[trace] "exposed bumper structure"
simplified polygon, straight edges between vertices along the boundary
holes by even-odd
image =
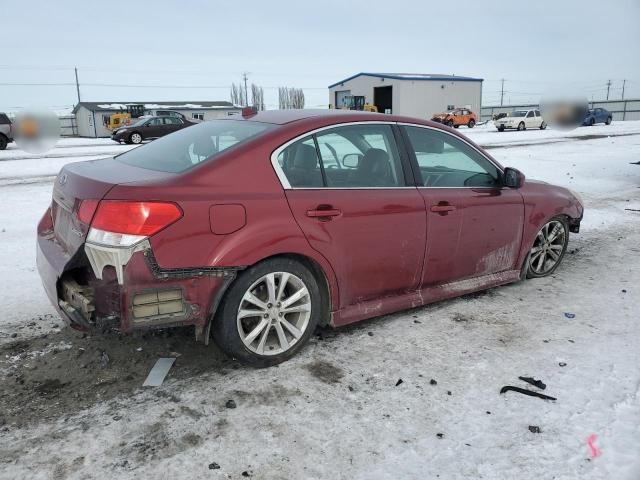
[[[37,266],[46,292],[51,302],[66,322],[72,327],[79,330],[114,328],[124,332],[142,328],[188,325],[194,325],[200,334],[204,333],[226,288],[235,277],[238,268],[217,268],[213,267],[174,269],[163,269],[158,265],[149,242],[145,241],[127,249],[106,247],[89,244],[71,255],[57,242],[52,231],[47,229],[46,214],[38,227],[37,250]]]

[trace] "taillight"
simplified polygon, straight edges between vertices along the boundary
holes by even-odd
[[[88,200],[82,200],[79,207],[78,212],[78,217],[82,223],[89,225],[90,224],[99,202],[99,200],[90,199]]]
[[[158,232],[181,218],[183,214],[179,207],[175,203],[161,202],[139,202],[106,200],[99,202],[91,223],[91,227],[88,237],[88,241],[113,246],[123,247],[132,245]],[[91,206],[87,206],[87,215]]]

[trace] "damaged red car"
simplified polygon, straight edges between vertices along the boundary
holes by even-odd
[[[547,276],[557,268],[565,254],[570,232],[578,232],[583,214],[581,199],[568,189],[526,179],[517,169],[505,168],[467,138],[434,122],[362,112],[301,110],[268,112],[204,122],[112,158],[65,165],[55,181],[51,205],[38,225],[37,264],[46,292],[61,316],[77,329],[115,328],[125,332],[153,327],[194,325],[196,339],[207,343],[211,337],[228,355],[259,366],[276,364],[298,352],[318,325],[338,326],[532,277]]]

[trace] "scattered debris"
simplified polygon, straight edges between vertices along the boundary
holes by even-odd
[[[491,413],[491,411],[485,411],[487,412],[485,413],[490,415]]]
[[[170,352],[169,356],[176,358],[180,357],[182,354],[178,352]]]
[[[437,385],[437,381],[435,379],[431,379],[429,383],[431,384],[429,385]]]
[[[544,384],[541,380],[537,380],[531,377],[527,377],[519,376],[518,378],[521,380],[526,382],[543,390],[547,389],[546,388],[546,384]]]
[[[554,397],[548,396],[540,393],[513,386],[505,386],[500,389],[500,394],[506,393],[508,391],[514,391],[525,395],[537,397],[546,400],[554,400],[552,401],[558,400]]]
[[[243,471],[241,475],[244,477],[249,477],[251,476],[249,472],[247,471]]]
[[[353,386],[349,385],[348,387],[349,391],[353,392],[355,390]]]
[[[541,433],[541,430],[539,426],[534,426],[530,425],[528,428],[531,433]]]
[[[402,384],[403,382],[403,381],[400,377],[400,380],[399,378],[395,385],[396,387]]]
[[[11,338],[16,338],[17,336],[17,332],[16,334],[15,332],[10,335]]]
[[[137,347],[136,350],[137,352],[141,352],[143,349],[142,347]]]
[[[566,312],[565,311],[564,316],[567,318],[571,319],[575,318],[576,315],[574,313]]]
[[[600,451],[595,444],[596,439],[597,441],[597,437],[595,434],[591,434],[587,439],[587,445],[589,449],[590,454],[592,458],[595,458],[600,455]]]
[[[444,434],[442,433],[437,433],[436,436],[440,439],[442,439],[444,436]]]
[[[100,363],[102,368],[106,368],[108,365],[110,361],[110,359],[106,351],[102,351],[101,354],[100,359]]]
[[[563,362],[559,362],[559,366],[562,367],[568,366],[567,365],[567,363]]]
[[[448,390],[447,393],[447,395],[450,395],[448,396],[452,395],[452,392]]]
[[[220,465],[215,462],[211,463],[210,463],[208,467],[211,470],[216,470],[221,468]]]
[[[236,402],[232,399],[230,399],[226,402],[225,407],[229,409],[234,409],[237,407]]]
[[[640,212],[640,209],[625,208],[626,211]]]
[[[421,324],[422,322],[416,319],[414,319],[413,322],[415,324]]]
[[[160,386],[163,382],[170,369],[173,365],[175,361],[175,358],[159,358],[149,373],[143,385],[144,386]]]
[[[627,290],[626,289],[622,289],[621,292],[623,293],[627,293]],[[13,335],[15,335],[14,333]]]
[[[373,332],[369,331],[368,334],[369,336],[373,336],[374,335]]]

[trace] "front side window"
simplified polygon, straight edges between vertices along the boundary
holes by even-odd
[[[529,111],[527,115],[527,118],[531,118],[534,117],[534,111]]]
[[[225,120],[213,120],[185,128],[147,144],[119,155],[115,157],[118,161],[141,168],[166,172],[177,173],[184,171],[204,161],[212,161],[222,152],[234,146],[248,141],[275,126],[269,124],[251,121]]]
[[[527,113],[527,111],[514,111],[513,116],[514,117],[525,117]]]
[[[150,120],[148,124],[146,125],[151,126],[159,126],[163,124],[163,119],[161,118],[153,118],[155,119]]]
[[[426,187],[494,187],[499,185],[499,169],[469,145],[454,136],[438,130],[409,126],[405,128],[417,161],[422,181],[422,185]]]
[[[292,187],[305,188],[391,188],[405,186],[404,176],[391,126],[382,124],[365,124],[336,127],[302,139],[285,148],[278,156],[279,164]]]

